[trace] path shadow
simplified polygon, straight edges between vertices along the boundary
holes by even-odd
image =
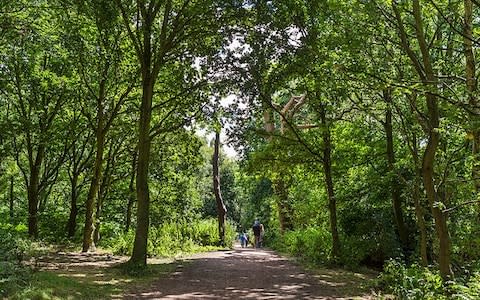
[[[360,299],[371,299],[359,291],[359,283],[362,278],[357,278],[353,275],[348,276],[335,271],[318,274],[309,274],[285,258],[267,250],[259,250],[250,248],[242,249],[237,249],[231,251],[210,253],[204,257],[200,255],[189,259],[189,263],[178,265],[176,270],[170,277],[158,280],[145,289],[134,291],[125,296],[125,299]]]
[[[59,270],[78,267],[84,267],[88,268],[95,267],[110,267],[125,262],[128,257],[116,256],[106,253],[98,253],[66,252],[57,252],[55,253],[49,253],[45,255],[37,257],[32,264],[37,268],[41,270]]]
[[[73,300],[122,299],[124,291],[134,289],[139,286],[145,285],[145,282],[151,281],[152,277],[156,278],[168,276],[176,268],[176,263],[170,259],[149,259],[148,271],[142,276],[137,276],[133,277],[125,273],[121,266],[129,258],[99,252],[95,253],[63,252],[59,251],[54,253],[48,253],[37,258],[33,266],[41,272],[35,272],[35,281],[40,283],[30,294],[26,294],[24,298],[33,299],[66,299]],[[43,291],[37,295],[34,290]]]

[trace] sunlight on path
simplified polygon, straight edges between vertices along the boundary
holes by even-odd
[[[271,251],[261,249],[243,248],[236,248],[230,251],[221,251],[198,254],[178,263],[176,270],[170,277],[155,282],[144,290],[133,291],[124,297],[127,299],[372,299],[371,297],[362,295],[359,291],[359,282],[363,280],[352,273],[348,277],[343,271],[329,270],[316,275],[307,273],[293,263]]]

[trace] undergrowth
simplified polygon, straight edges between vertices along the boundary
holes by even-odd
[[[218,236],[218,227],[216,219],[208,219],[192,222],[181,221],[174,223],[167,223],[157,227],[150,228],[147,249],[148,255],[152,257],[171,257],[186,254],[211,250],[225,247],[220,244]],[[120,233],[103,240],[100,246],[110,249],[114,254],[125,255],[131,254],[133,248],[135,233],[133,230],[126,233]],[[226,248],[232,248],[235,237],[235,230],[233,226],[227,223],[226,238]]]
[[[471,273],[462,274],[449,281],[443,281],[438,271],[432,267],[422,267],[415,264],[408,266],[397,260],[390,260],[385,264],[384,269],[377,282],[377,288],[381,289],[396,296],[399,299],[409,299],[416,300],[424,299],[428,300],[459,299],[480,299],[480,270],[476,270]]]
[[[20,289],[27,285],[31,277],[31,272],[30,268],[24,265],[23,261],[30,255],[31,249],[31,244],[27,238],[27,228],[23,225],[14,226],[10,224],[0,224],[0,297],[3,297],[12,291]]]

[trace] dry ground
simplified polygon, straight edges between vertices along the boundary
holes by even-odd
[[[297,265],[272,251],[248,248],[244,249],[238,247],[233,250],[212,252],[193,256],[178,264],[175,272],[169,276],[153,282],[148,286],[130,292],[125,295],[125,299],[374,299],[360,286],[368,280],[367,275],[340,270],[324,269],[313,272],[307,272]]]
[[[52,288],[53,299],[131,299],[372,299],[376,298],[364,286],[373,275],[363,274],[342,270],[325,268],[307,271],[292,261],[269,250],[237,247],[232,250],[203,253],[178,260],[152,260],[148,263],[158,267],[162,270],[146,280],[121,275],[112,267],[126,261],[127,257],[119,257],[104,253],[91,253],[59,252],[38,258],[35,266],[47,273],[55,274],[56,278],[70,279],[63,291],[55,291],[56,284]],[[76,289],[72,290],[72,280]],[[99,292],[92,294],[92,289]]]

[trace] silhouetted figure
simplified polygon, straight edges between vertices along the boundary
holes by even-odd
[[[262,225],[258,219],[256,219],[252,227],[252,228],[255,238],[254,244],[255,248],[263,247],[262,246],[264,230],[263,223]]]

